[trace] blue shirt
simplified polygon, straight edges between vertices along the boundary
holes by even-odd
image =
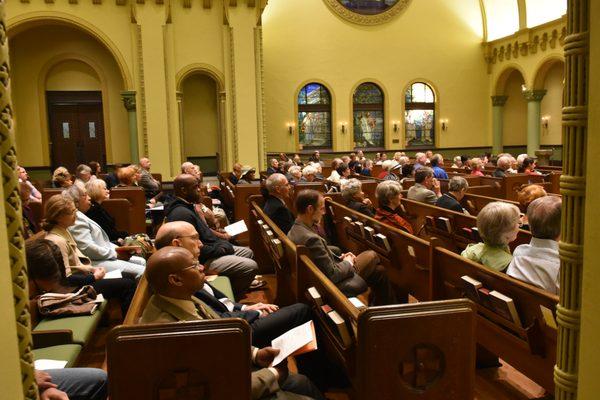
[[[445,170],[438,166],[436,166],[432,168],[434,173],[434,177],[438,179],[448,179],[448,176]]]

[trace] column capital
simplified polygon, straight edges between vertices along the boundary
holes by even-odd
[[[176,91],[176,101],[178,102],[182,102],[183,100],[183,92],[181,91]]]
[[[498,95],[496,96],[491,96],[493,106],[504,106],[508,98],[508,96],[502,95]]]
[[[124,105],[128,112],[129,111],[135,111],[136,109],[136,91],[122,91],[121,93],[121,97],[123,101]]]
[[[537,102],[541,101],[547,92],[546,90],[526,90],[522,92],[524,97],[528,101],[537,101]]]

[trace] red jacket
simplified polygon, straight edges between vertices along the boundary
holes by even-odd
[[[399,215],[397,213],[386,207],[379,207],[376,211],[375,219],[379,221],[389,225],[400,229],[412,234],[413,230],[412,225]]]

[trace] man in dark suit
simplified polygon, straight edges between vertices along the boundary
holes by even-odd
[[[372,297],[370,304],[374,305],[393,304],[395,300],[395,296],[388,279],[384,267],[379,264],[379,258],[375,252],[371,250],[361,252],[358,256],[351,253],[345,253],[337,257],[328,246],[326,241],[314,231],[313,226],[320,222],[325,211],[324,197],[316,190],[302,190],[296,198],[296,208],[298,216],[287,237],[297,245],[304,245],[310,252],[311,259],[322,272],[347,296],[352,297],[366,291],[369,285],[372,290]]]
[[[448,184],[448,192],[439,197],[435,205],[439,207],[462,213],[466,212],[460,203],[460,201],[466,192],[468,188],[468,183],[464,177],[456,176],[451,178]]]
[[[274,158],[270,160],[270,165],[266,171],[267,175],[270,175],[276,173],[281,173],[281,169],[279,163],[280,162],[276,159]]]
[[[284,234],[287,234],[293,225],[295,218],[293,214],[287,206],[286,201],[289,197],[290,185],[287,179],[283,174],[275,173],[268,177],[265,184],[268,194],[263,209],[269,218],[281,229]]]
[[[203,288],[194,294],[214,311],[223,318],[234,317],[245,319],[252,326],[252,344],[258,347],[268,346],[272,340],[292,328],[300,325],[312,319],[312,314],[309,306],[299,303],[280,308],[276,305],[259,303],[250,305],[237,303],[218,290],[207,282],[205,282]],[[199,238],[193,225],[183,221],[164,223],[157,233],[154,246],[158,249],[168,246],[182,247],[186,249],[199,259],[203,245]]]

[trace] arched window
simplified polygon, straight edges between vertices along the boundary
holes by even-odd
[[[435,144],[435,97],[433,91],[429,85],[421,82],[415,82],[407,90],[405,94],[405,147],[419,147],[428,146],[433,147]]]
[[[384,98],[382,90],[374,83],[367,82],[358,86],[353,95],[353,118],[354,146],[357,148],[382,148],[385,146],[384,141],[384,107],[383,102]]]
[[[323,85],[316,83],[309,83],[301,89],[298,98],[298,121],[299,143],[303,149],[318,148],[332,148],[331,112],[331,97],[329,91]]]

